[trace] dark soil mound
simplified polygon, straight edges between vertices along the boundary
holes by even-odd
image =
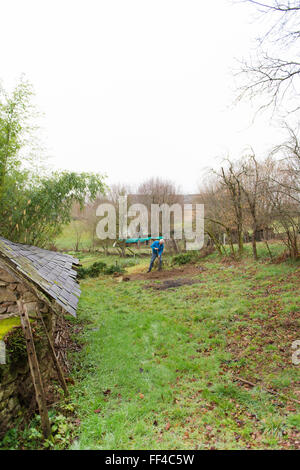
[[[180,278],[178,279],[170,280],[166,280],[161,283],[152,284],[148,284],[144,286],[144,288],[149,289],[160,290],[164,290],[172,288],[175,288],[186,285],[191,285],[196,283],[200,283],[201,281],[197,279]]]

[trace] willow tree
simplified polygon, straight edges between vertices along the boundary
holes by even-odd
[[[26,140],[30,133],[30,127],[29,123],[33,112],[33,108],[31,104],[32,88],[28,82],[21,80],[19,84],[14,89],[11,94],[7,93],[1,86],[0,91],[0,206],[3,206],[3,199],[5,191],[6,183],[10,182],[8,177],[16,172],[21,166],[21,157],[20,150],[25,146]]]
[[[31,102],[32,88],[29,84],[22,79],[10,95],[2,89],[0,95],[0,235],[15,241],[45,246],[51,244],[62,229],[63,225],[70,222],[72,205],[77,202],[82,208],[87,201],[93,201],[98,195],[105,192],[104,178],[101,174],[66,172],[38,172],[36,168],[34,157],[26,158],[26,155],[30,154],[30,147],[34,139],[32,132],[35,112]],[[24,166],[24,159],[28,161]]]

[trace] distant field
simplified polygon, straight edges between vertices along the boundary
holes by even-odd
[[[64,251],[71,252],[75,251],[76,243],[76,233],[72,227],[72,224],[64,227],[63,231],[60,236],[55,239],[55,245],[59,251]],[[88,231],[83,231],[80,241],[79,246],[79,251],[91,249],[92,246],[91,235]],[[133,249],[137,255],[143,255],[149,253],[149,248],[145,245],[138,250],[134,247]],[[109,246],[109,252],[114,254],[119,257],[117,249]],[[97,251],[103,252],[103,246],[99,245],[96,247]],[[83,230],[84,228],[84,224],[85,223],[81,222]]]
[[[63,231],[59,237],[55,240],[55,244],[58,249],[63,251],[67,251],[74,250],[76,245],[76,234],[71,224],[64,227]],[[85,230],[82,234],[80,243],[78,248],[81,250],[89,249],[91,246],[91,239],[90,234]],[[84,222],[80,222],[81,225],[84,230]]]

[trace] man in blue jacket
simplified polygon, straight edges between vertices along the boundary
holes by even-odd
[[[151,272],[154,262],[157,257],[159,258],[159,270],[161,270],[162,260],[162,253],[164,249],[164,240],[162,239],[158,240],[155,240],[152,244],[151,246],[152,250],[152,255],[150,265],[148,271],[148,273]]]

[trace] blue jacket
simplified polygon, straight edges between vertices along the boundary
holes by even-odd
[[[162,253],[164,249],[164,243],[160,244],[158,240],[157,240],[153,242],[151,246],[152,250],[152,253],[157,253],[156,247],[157,249],[158,247],[158,255],[160,256]]]

